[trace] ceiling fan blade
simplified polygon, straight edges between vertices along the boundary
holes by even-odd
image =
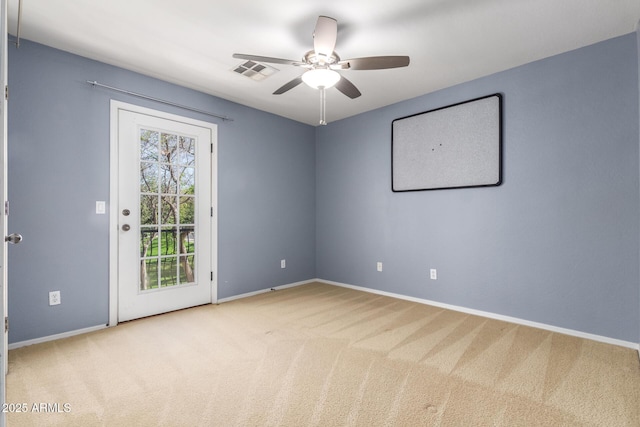
[[[314,32],[314,50],[317,56],[327,58],[331,56],[335,48],[337,37],[337,21],[333,18],[323,16],[319,16],[316,25]]]
[[[354,99],[362,95],[361,93],[352,82],[347,79],[343,76],[341,76],[340,80],[336,83],[335,88],[350,98]]]
[[[284,93],[292,89],[297,86],[303,82],[301,76],[290,81],[278,89],[274,92],[272,93],[275,95],[279,95]]]
[[[297,66],[304,65],[304,62],[296,61],[285,59],[269,57],[253,55],[234,53],[232,58],[248,60],[259,62],[272,63],[280,64],[293,65]]]
[[[409,56],[378,56],[374,57],[368,57],[349,59],[341,61],[337,63],[345,68],[353,70],[369,70],[384,69],[404,67],[408,66],[410,62]]]

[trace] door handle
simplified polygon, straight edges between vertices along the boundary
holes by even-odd
[[[129,224],[125,224],[121,227],[123,231],[129,231],[131,227],[130,226]]]
[[[20,234],[14,233],[7,236],[5,236],[5,242],[7,242],[13,244],[17,244],[21,242],[23,238]]]

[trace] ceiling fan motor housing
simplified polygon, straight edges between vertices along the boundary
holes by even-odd
[[[328,67],[332,65],[336,64],[340,61],[340,57],[338,55],[335,51],[331,53],[328,57],[323,55],[319,55],[313,50],[306,52],[302,60],[314,68]]]

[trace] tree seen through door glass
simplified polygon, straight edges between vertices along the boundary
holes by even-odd
[[[141,130],[140,135],[140,159],[143,161],[158,161],[158,148],[159,132],[155,131],[147,130]]]
[[[174,286],[194,282],[196,227],[195,220],[196,198],[195,194],[196,140],[191,137],[147,129],[140,129],[140,291]]]

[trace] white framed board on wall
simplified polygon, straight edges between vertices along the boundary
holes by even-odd
[[[455,104],[397,119],[392,122],[392,191],[397,192],[493,186],[502,184],[502,94],[493,94],[487,96]]]

